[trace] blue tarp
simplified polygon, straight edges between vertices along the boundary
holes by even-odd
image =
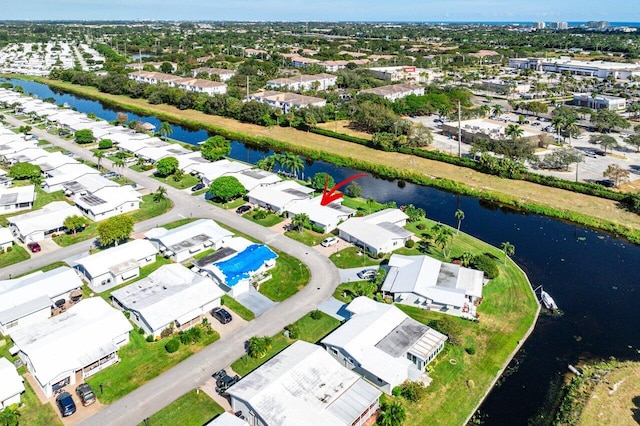
[[[227,260],[213,263],[225,276],[227,286],[231,287],[235,286],[238,282],[249,277],[261,268],[266,261],[274,259],[278,257],[270,248],[264,245],[253,244],[249,246],[244,250],[231,258]]]

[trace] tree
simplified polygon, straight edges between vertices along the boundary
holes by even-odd
[[[161,136],[166,141],[169,135],[173,134],[173,128],[170,123],[166,122],[162,122],[158,130],[158,132]]]
[[[304,162],[300,156],[286,152],[288,153],[281,154],[281,157],[279,161],[282,167],[289,170],[291,174],[293,174],[297,179],[298,175],[298,172],[304,168]]]
[[[274,168],[277,163],[277,159],[274,154],[270,156],[261,159],[256,162],[256,167],[268,171],[273,171]]]
[[[560,136],[560,132],[562,129],[564,125],[565,120],[564,117],[560,116],[553,116],[551,120],[551,124],[556,132],[557,139],[559,140]]]
[[[411,222],[415,222],[420,221],[420,220],[425,218],[426,214],[425,210],[421,208],[416,207],[412,204],[408,204],[404,209],[404,213],[408,216],[408,221]]]
[[[414,147],[422,147],[429,146],[433,141],[433,136],[430,130],[426,126],[421,123],[415,123],[411,125],[407,139],[407,145]]]
[[[166,199],[166,195],[167,191],[165,187],[161,186],[159,186],[155,192],[153,194],[153,198],[154,202],[158,203],[165,199]]]
[[[113,141],[110,139],[104,139],[100,140],[98,145],[99,149],[109,149],[113,147]]]
[[[126,113],[118,112],[117,115],[116,119],[116,123],[121,126],[124,126],[129,120],[128,121],[128,116]]]
[[[462,220],[464,220],[465,216],[465,213],[461,209],[457,209],[454,214],[454,216],[457,220],[458,221],[457,230],[457,234],[459,234]]]
[[[603,109],[602,110],[592,113],[590,122],[601,132],[606,133],[617,127],[622,129],[630,127],[630,123],[614,111]]]
[[[493,115],[498,116],[499,116],[503,113],[504,109],[504,107],[500,104],[495,104],[492,109]]]
[[[235,176],[221,176],[213,181],[208,192],[212,197],[225,203],[231,200],[245,195],[247,191]]]
[[[335,186],[335,181],[332,176],[327,173],[323,172],[319,172],[314,175],[312,179],[311,185],[314,190],[318,191],[322,191],[325,187],[325,183],[328,190],[329,190]]]
[[[272,347],[273,343],[271,337],[267,336],[260,337],[258,336],[253,336],[248,340],[247,345],[248,353],[250,357],[255,358],[263,358]]]
[[[627,143],[633,146],[635,146],[637,151],[635,152],[640,152],[640,134],[633,134],[635,135],[630,135],[626,140]]]
[[[92,143],[96,140],[91,129],[80,129],[82,130],[78,130],[75,134],[75,142],[79,144],[85,144]]]
[[[629,171],[623,168],[616,164],[610,164],[607,168],[603,173],[603,176],[608,178],[614,181],[616,187],[618,187],[620,182],[621,183],[625,181],[629,179]]]
[[[113,161],[113,166],[121,171],[124,169],[125,165],[125,161],[123,158],[115,157]]]
[[[162,177],[166,177],[174,173],[178,170],[179,164],[178,160],[174,157],[170,156],[171,157],[166,157],[159,160],[156,165],[157,174]]]
[[[300,233],[302,233],[303,228],[308,227],[310,227],[310,220],[309,216],[305,213],[299,213],[293,216],[291,223],[299,232]]]
[[[452,239],[454,234],[452,229],[447,226],[440,224],[435,224],[432,229],[432,236],[433,240],[437,245],[442,247],[442,252],[444,257],[448,258],[450,253],[448,254],[447,250]]]
[[[345,194],[349,196],[350,197],[356,198],[361,197],[363,193],[363,189],[362,188],[357,182],[353,181],[345,188]]]
[[[97,163],[99,171],[101,168],[101,162],[102,160],[105,156],[104,152],[97,150],[93,152],[93,157],[97,159]]]
[[[524,133],[524,131],[519,125],[515,124],[510,124],[506,127],[505,131],[505,135],[508,136],[515,142],[515,140],[521,137]]]
[[[366,204],[368,208],[369,213],[371,213],[376,203],[376,202],[375,198],[371,197],[370,197],[366,199]]]
[[[506,264],[507,257],[508,257],[512,256],[515,252],[515,246],[509,242],[502,242],[500,246],[504,254],[504,263]]]
[[[173,174],[172,179],[176,182],[180,182],[184,178],[184,174],[182,170],[180,169],[176,169]]]
[[[161,72],[166,73],[170,73],[174,70],[173,65],[169,62],[164,61],[160,66],[160,68]]]
[[[230,141],[225,138],[221,136],[215,136],[208,139],[202,144],[201,149],[202,157],[210,161],[217,161],[229,155],[231,148]]]
[[[14,179],[19,180],[33,179],[41,176],[41,169],[39,166],[29,163],[24,162],[22,163],[17,163],[11,167],[9,171],[8,176]]]
[[[0,424],[4,426],[18,426],[19,422],[19,419],[21,415],[18,404],[13,404],[3,409],[5,410],[0,411]]]
[[[618,146],[618,144],[615,138],[609,135],[605,135],[591,135],[589,142],[593,144],[600,144],[606,154],[608,148],[612,148]]]
[[[77,233],[77,230],[86,226],[86,220],[83,216],[73,215],[66,218],[63,223],[64,227],[72,231],[73,231],[74,237]]]
[[[134,221],[130,216],[124,215],[118,215],[120,216],[115,216],[99,223],[98,228],[98,237],[99,241],[102,246],[108,246],[112,244],[118,245],[118,243],[129,238],[133,230]]]
[[[583,161],[584,155],[579,151],[575,149],[567,147],[562,148],[558,149],[549,154],[545,155],[544,159],[548,164],[554,168],[559,168],[567,171],[569,165],[573,163],[577,163]]]
[[[393,402],[389,403],[385,402],[381,404],[381,410],[378,416],[377,423],[381,426],[399,426],[403,424],[406,419],[406,413],[404,407],[398,402]]]

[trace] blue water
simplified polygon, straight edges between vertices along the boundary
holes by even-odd
[[[487,416],[486,425],[524,425],[542,407],[552,382],[560,380],[570,364],[576,364],[582,359],[601,359],[613,356],[622,359],[640,360],[640,323],[637,319],[637,307],[640,302],[638,287],[640,280],[640,247],[618,238],[580,226],[534,214],[528,214],[476,199],[399,181],[366,177],[358,180],[364,191],[364,197],[372,197],[382,202],[394,201],[399,205],[413,204],[425,208],[428,218],[455,226],[454,212],[459,208],[465,212],[462,230],[495,246],[507,240],[517,248],[514,258],[528,275],[534,287],[542,285],[554,298],[563,312],[562,316],[541,316],[535,330],[519,354],[518,369],[493,390],[481,408],[481,412]],[[98,116],[112,121],[117,111],[98,102],[54,93],[46,86],[30,82],[20,82],[26,91],[35,93],[42,98],[52,96],[60,103],[66,102],[85,113],[94,112]],[[359,171],[315,160],[308,163],[304,170],[306,178],[318,172],[327,172],[339,181]],[[234,141],[230,157],[252,163],[272,152]],[[206,132],[174,126],[173,137],[188,143],[198,143],[208,136]],[[129,114],[129,118],[159,124],[157,119]]]

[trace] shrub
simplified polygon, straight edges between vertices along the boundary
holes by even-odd
[[[98,146],[100,150],[101,149],[109,149],[113,147],[113,142],[109,139],[105,139],[100,141]]]
[[[12,252],[13,248],[14,247],[10,246],[8,248],[7,246],[6,252],[8,253]]]
[[[131,313],[128,311],[124,311],[124,316],[128,319],[130,319]]]
[[[407,381],[400,385],[401,391],[401,396],[409,401],[414,402],[418,402],[423,398],[426,393],[426,386],[421,382]]]
[[[180,344],[180,340],[176,339],[178,338],[174,338],[170,340],[165,344],[165,349],[168,353],[172,353],[176,352],[179,348]]]
[[[471,263],[474,268],[483,271],[487,278],[492,279],[496,278],[499,274],[499,269],[496,263],[490,256],[486,254],[482,254],[474,257]]]
[[[146,337],[146,341],[150,343],[155,341],[155,337],[151,334]]]
[[[145,333],[142,327],[138,327],[137,332],[139,333],[137,334],[144,335]]]
[[[472,346],[465,348],[465,351],[470,355],[475,355],[476,351],[476,349]]]
[[[412,239],[410,239],[405,243],[405,247],[408,248],[413,248],[415,245],[415,241]]]
[[[426,224],[423,222],[421,222],[416,225],[416,226],[418,230],[425,230],[426,228]]]
[[[162,337],[160,338],[165,338],[173,334],[173,328],[167,328],[163,329],[160,336]]]
[[[271,337],[267,336],[259,337],[260,336],[255,336],[250,338],[247,345],[248,347],[248,353],[250,357],[255,358],[263,358],[272,347],[273,345]]]
[[[321,227],[317,225],[313,224],[311,226],[311,230],[317,233],[322,234],[324,233],[324,228]]]
[[[402,395],[402,388],[399,386],[397,386],[392,389],[392,395],[396,397],[398,397]]]
[[[294,323],[287,326],[285,328],[289,333],[289,337],[292,339],[298,339],[299,335],[299,330],[298,326]]]
[[[316,309],[311,312],[310,317],[314,320],[319,320],[322,316],[322,314],[320,310]]]
[[[259,220],[265,219],[268,215],[269,214],[266,210],[257,208],[259,209],[256,209],[253,215],[254,219]]]
[[[180,331],[179,336],[180,342],[185,345],[193,343],[197,343],[202,337],[202,330],[198,327],[194,327],[184,331]]]

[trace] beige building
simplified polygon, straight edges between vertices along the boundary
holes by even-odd
[[[461,130],[462,142],[471,144],[481,139],[490,140],[499,140],[508,139],[506,132],[506,124],[496,121],[485,119],[473,119],[460,122]],[[521,127],[523,131],[522,138],[537,146],[545,146],[553,142],[553,137],[551,134],[539,131],[532,128],[523,126]],[[442,134],[446,136],[458,137],[458,122],[443,123]]]

